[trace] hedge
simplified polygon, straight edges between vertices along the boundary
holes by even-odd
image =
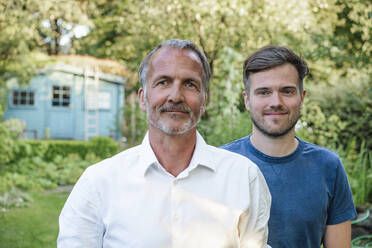
[[[83,160],[90,153],[94,154],[98,157],[103,159],[114,155],[119,152],[119,146],[116,142],[111,139],[107,137],[95,137],[89,141],[63,140],[22,140],[16,152],[16,160],[27,157],[39,157],[46,161],[53,161],[58,155],[61,156],[66,157],[71,154],[78,154]]]

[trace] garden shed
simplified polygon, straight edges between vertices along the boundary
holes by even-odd
[[[22,120],[26,123],[25,137],[36,139],[50,138],[55,139],[64,139],[87,140],[95,136],[108,136],[116,139],[120,138],[123,115],[122,111],[124,103],[124,86],[127,80],[125,68],[116,61],[99,59],[87,56],[68,56],[57,56],[56,63],[50,64],[39,71],[37,75],[31,79],[30,83],[25,86],[21,86],[15,81],[10,80],[7,84],[10,91],[8,98],[8,105],[5,115],[5,119],[14,118]]]

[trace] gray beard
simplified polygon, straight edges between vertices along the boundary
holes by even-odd
[[[160,120],[156,122],[152,120],[150,115],[151,111],[149,102],[148,101],[147,96],[145,99],[147,116],[148,122],[154,127],[160,130],[169,135],[181,135],[186,133],[197,126],[197,122],[198,124],[201,116],[199,115],[198,119],[193,125],[192,123],[194,118],[195,118],[191,110],[189,111],[190,115],[190,117],[188,121],[182,125],[182,127],[177,129],[173,128],[171,128],[165,124]]]

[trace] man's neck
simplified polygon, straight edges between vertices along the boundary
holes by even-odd
[[[294,129],[282,136],[278,137],[272,137],[268,136],[253,128],[251,137],[250,138],[252,145],[261,152],[269,156],[276,157],[281,157],[286,156],[290,154],[295,151],[298,145],[298,141],[295,137],[294,133]]]
[[[168,135],[158,129],[153,127],[149,124],[149,136],[150,144],[159,162],[166,171],[176,177],[185,169],[187,168],[190,162],[195,148],[196,142],[196,128],[184,134],[178,135]]]

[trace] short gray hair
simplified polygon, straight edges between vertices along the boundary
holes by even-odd
[[[149,63],[152,57],[156,52],[162,48],[167,48],[165,47],[181,49],[190,50],[196,53],[200,59],[202,66],[203,71],[202,80],[204,92],[206,93],[208,89],[209,81],[211,76],[210,67],[206,57],[204,54],[195,44],[188,40],[171,39],[165,41],[160,44],[147,55],[142,61],[139,67],[138,75],[141,87],[145,92],[146,86],[147,76],[149,68]]]

